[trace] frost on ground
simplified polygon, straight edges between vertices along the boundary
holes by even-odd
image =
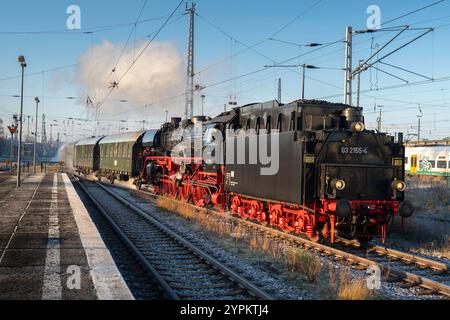
[[[405,219],[402,223],[401,218],[397,218],[390,227],[388,239],[388,245],[397,247],[404,250],[423,255],[427,257],[450,260],[450,189],[447,185],[447,181],[434,177],[411,177],[408,181],[410,188],[406,196],[407,200],[411,202],[416,209],[415,215],[409,219]]]

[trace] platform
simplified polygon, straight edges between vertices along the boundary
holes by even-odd
[[[27,177],[20,189],[15,189],[15,179],[9,179],[0,184],[0,300],[129,300],[133,298],[95,226],[66,174],[56,173],[49,173]]]

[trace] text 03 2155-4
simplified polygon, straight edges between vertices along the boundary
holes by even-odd
[[[369,154],[369,148],[364,146],[358,147],[349,147],[345,146],[340,148],[340,153],[344,155],[365,155]]]

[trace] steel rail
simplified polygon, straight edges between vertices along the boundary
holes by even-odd
[[[445,273],[449,272],[449,265],[443,262],[436,261],[431,259],[419,256],[393,249],[382,246],[374,245],[368,245],[365,249],[368,251],[374,252],[381,256],[392,257],[400,260],[408,264],[413,263],[424,268],[433,269],[440,272]],[[346,245],[346,246],[361,247],[357,241],[340,238],[336,238],[337,242]]]
[[[139,262],[149,273],[156,281],[159,285],[163,292],[169,299],[176,300],[180,300],[180,297],[178,296],[164,279],[143,255],[140,251],[134,244],[126,235],[92,195],[83,184],[77,176],[76,180],[79,185],[86,195],[103,217],[116,233],[119,237],[122,242],[127,246],[130,251],[136,258]]]
[[[236,283],[242,288],[246,290],[256,298],[264,300],[274,300],[271,296],[223,264],[188,241],[171,230],[154,218],[139,208],[123,197],[112,191],[102,184],[95,181],[96,184],[116,199],[146,220],[157,227],[193,253],[209,264]]]
[[[425,277],[421,276],[392,267],[387,264],[381,263],[353,254],[322,244],[313,242],[309,240],[267,227],[237,218],[230,215],[225,215],[219,212],[205,208],[199,208],[192,205],[183,203],[183,205],[189,206],[189,207],[205,214],[211,214],[223,219],[225,219],[242,224],[254,230],[261,231],[265,233],[284,240],[288,240],[292,243],[299,245],[309,250],[314,250],[320,253],[333,256],[365,267],[374,266],[378,266],[385,276],[393,276],[399,279],[445,296],[450,297],[450,286],[438,282]],[[418,257],[417,256],[417,261],[425,261]],[[173,201],[178,201],[173,199],[167,198]],[[391,253],[396,252],[393,249]]]
[[[396,278],[409,283],[413,285],[422,287],[434,293],[438,293],[445,296],[450,297],[450,286],[438,282],[425,277],[408,272],[395,268],[383,263],[378,262],[322,244],[313,242],[309,240],[251,222],[226,214],[206,208],[200,208],[188,203],[182,203],[184,205],[200,213],[213,215],[219,218],[235,222],[257,231],[263,232],[276,238],[287,240],[293,244],[298,245],[308,250],[313,250],[320,253],[338,258],[365,267],[374,266],[378,266],[384,275]],[[381,247],[371,246],[378,251],[386,253],[395,256],[396,252],[398,257],[403,254],[404,259],[423,266],[433,264],[435,269],[441,271],[448,270],[448,266],[443,263],[436,262],[432,260],[405,253],[392,249]],[[160,198],[166,198],[172,201],[181,202],[174,199],[161,196],[157,196],[147,192],[138,190],[128,189],[129,190],[149,196],[155,199]],[[120,196],[129,206],[136,207]],[[104,188],[108,191],[108,187],[100,184]],[[121,188],[117,186],[111,186],[114,188]]]

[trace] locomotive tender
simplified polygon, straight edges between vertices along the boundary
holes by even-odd
[[[395,214],[408,219],[414,212],[410,204],[404,201],[405,183],[405,151],[401,134],[397,140],[383,133],[366,130],[361,108],[319,101],[297,101],[284,105],[273,101],[244,106],[222,114],[215,118],[197,117],[182,121],[178,117],[162,126],[160,130],[152,132],[153,141],[145,146],[140,142],[141,151],[126,155],[141,165],[140,171],[130,172],[130,178],[134,178],[137,186],[146,185],[157,194],[163,195],[202,207],[213,206],[222,210],[228,210],[234,215],[295,234],[304,234],[313,240],[324,239],[333,243],[336,234],[365,242],[379,235],[385,242],[387,225]],[[104,171],[101,159],[98,171],[100,177]]]

